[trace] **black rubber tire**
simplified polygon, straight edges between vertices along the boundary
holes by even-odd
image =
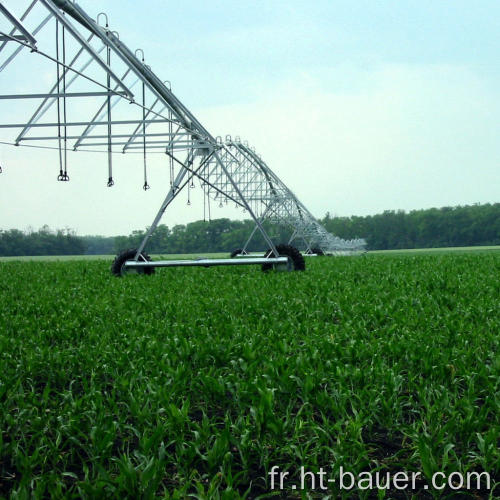
[[[317,255],[318,256],[323,256],[325,255],[321,248],[317,247],[312,247],[314,248],[311,248],[312,253]]]
[[[277,250],[280,256],[288,256],[290,260],[293,271],[305,271],[305,261],[303,256],[298,249],[290,245],[281,244],[276,246],[276,250]],[[262,266],[262,271],[267,272],[273,268],[273,264],[264,263]],[[265,257],[269,257],[274,254],[271,249],[270,249],[265,253]]]
[[[233,250],[230,254],[230,258],[234,258],[235,257],[243,251],[241,248],[240,248]]]
[[[122,277],[125,273],[123,266],[126,261],[134,259],[138,249],[128,249],[122,251],[116,256],[112,265],[111,270],[112,274],[118,277]],[[138,268],[136,272],[139,274],[143,274],[148,275],[154,274],[155,268],[152,267],[148,268]],[[152,261],[151,260],[150,256],[145,253],[141,253],[142,258],[148,261]]]

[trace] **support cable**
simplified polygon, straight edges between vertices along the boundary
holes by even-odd
[[[52,150],[58,150],[58,146],[45,146],[30,144],[18,144],[14,142],[0,141],[0,144],[17,147],[23,147],[39,149]],[[74,152],[104,153],[108,155],[108,150],[101,150],[86,148],[81,148]],[[164,155],[164,152],[156,151],[149,151],[149,154],[153,154]],[[142,155],[142,151],[128,151],[127,154],[138,154]],[[112,154],[123,156],[123,151],[112,151]]]

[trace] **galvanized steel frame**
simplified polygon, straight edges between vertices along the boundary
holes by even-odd
[[[77,4],[68,0],[33,0],[18,18],[0,2],[0,12],[13,26],[6,32],[0,32],[2,42],[0,54],[10,41],[18,45],[11,55],[0,65],[0,72],[6,69],[25,47],[57,63],[58,77],[49,92],[43,93],[0,95],[0,100],[13,99],[37,99],[41,101],[32,115],[23,123],[0,124],[1,129],[21,128],[13,144],[40,143],[57,140],[61,149],[61,126],[64,131],[64,149],[67,141],[75,141],[71,147],[75,151],[95,148],[107,151],[111,186],[112,180],[112,155],[119,148],[120,152],[142,151],[144,156],[144,171],[146,179],[146,153],[161,150],[169,160],[172,174],[176,164],[178,171],[157,214],[137,251],[136,262],[169,205],[186,186],[190,179],[197,177],[205,188],[206,195],[219,202],[231,200],[246,210],[255,223],[255,227],[244,247],[244,251],[256,231],[260,232],[274,256],[278,257],[277,248],[262,224],[266,221],[290,226],[292,233],[290,242],[298,238],[304,242],[307,253],[315,246],[325,252],[336,253],[359,251],[364,248],[364,240],[343,240],[328,233],[291,191],[248,144],[238,139],[213,137],[179,99],[173,93],[168,82],[164,82],[145,64],[142,49],[132,52],[108,26],[102,26],[94,20]],[[105,99],[87,120],[40,122],[45,114],[62,99],[83,99],[100,97]],[[37,34],[51,25],[50,21],[55,21],[57,31],[59,25],[76,46],[75,52],[68,62],[57,53],[54,57],[37,42]],[[121,102],[129,102],[142,110],[142,118],[114,119],[111,111]],[[25,22],[39,6],[38,14],[42,19],[31,32]],[[69,92],[68,88],[77,82],[88,81],[89,91]],[[106,83],[99,81],[87,70],[91,65],[99,67]],[[58,134],[32,135],[33,130],[57,128]],[[142,102],[138,102],[132,90],[138,83],[142,90]],[[130,133],[116,132],[116,126],[136,125]],[[84,127],[82,132],[69,135],[66,127]],[[107,126],[107,133],[92,133],[98,126]],[[150,125],[165,127],[161,132],[150,131]],[[120,78],[115,65],[124,69]],[[136,56],[139,51],[142,55],[142,60]],[[180,154],[186,154],[186,159],[181,159]],[[84,53],[88,58],[81,62]],[[57,41],[60,34],[56,31]]]

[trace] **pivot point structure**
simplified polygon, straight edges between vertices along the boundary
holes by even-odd
[[[347,241],[329,234],[248,143],[237,137],[214,137],[173,93],[169,83],[160,79],[145,62],[143,50],[130,50],[120,35],[109,27],[108,16],[103,13],[92,19],[77,2],[66,0],[10,0],[0,2],[0,74],[2,89],[0,104],[12,110],[12,102],[16,103],[15,120],[6,122],[9,112],[0,112],[1,119],[0,128],[12,134],[9,143],[18,146],[54,147],[59,153],[59,168],[58,181],[69,182],[68,151],[99,151],[107,153],[107,186],[114,186],[113,155],[119,153],[139,153],[144,174],[143,190],[149,189],[147,163],[151,153],[163,153],[170,176],[170,184],[157,214],[138,248],[119,253],[111,269],[119,276],[130,270],[150,275],[156,267],[237,265],[262,264],[265,271],[271,267],[288,270],[304,270],[303,258],[291,244],[296,240],[305,250],[305,254],[350,253],[363,250],[364,240]],[[244,209],[255,223],[255,228],[242,248],[232,258],[165,261],[153,261],[146,255],[147,243],[169,206],[182,191],[193,184],[193,178],[198,180],[206,197],[222,204],[231,202]],[[265,221],[288,226],[293,234],[286,245],[276,245],[264,227]],[[17,92],[16,68],[22,66],[44,74],[44,79],[32,74],[30,91]],[[269,249],[264,255],[248,256],[246,249],[251,237],[259,231]],[[44,82],[50,74],[53,82],[47,86]],[[10,83],[13,88],[8,93],[2,90]]]

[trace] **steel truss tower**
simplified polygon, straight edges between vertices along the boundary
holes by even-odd
[[[58,180],[69,181],[67,151],[107,151],[108,187],[113,185],[113,154],[117,152],[143,153],[144,189],[149,189],[147,174],[147,154],[164,152],[171,176],[171,184],[164,200],[141,245],[119,263],[121,270],[132,268],[145,272],[154,267],[172,265],[172,261],[150,262],[144,256],[147,243],[169,205],[195,178],[199,179],[206,196],[219,202],[232,202],[246,210],[255,223],[255,228],[241,252],[245,254],[249,239],[259,230],[270,249],[264,257],[243,259],[245,263],[266,263],[275,266],[290,265],[290,257],[277,248],[263,226],[264,221],[287,225],[293,232],[290,242],[297,239],[306,249],[306,253],[350,253],[363,250],[366,243],[362,239],[346,241],[328,233],[291,191],[248,144],[238,139],[213,137],[171,90],[169,83],[162,81],[144,61],[142,50],[131,51],[116,32],[109,28],[107,14],[101,13],[95,21],[75,2],[68,0],[11,0],[0,3],[0,73],[14,72],[20,55],[29,51],[42,64],[33,66],[33,71],[52,72],[54,83],[43,89],[44,80],[33,74],[33,80],[41,87],[38,92],[1,94],[0,99],[3,103],[22,102],[27,111],[26,117],[7,123],[0,122],[0,128],[15,131],[10,143],[15,145],[52,146],[58,150],[60,166]],[[216,265],[229,263],[222,258],[208,261],[175,262],[179,265]],[[1,83],[15,81],[15,77],[7,76]],[[232,259],[232,264],[243,263],[241,259]],[[26,108],[26,104],[34,102],[36,106]]]

